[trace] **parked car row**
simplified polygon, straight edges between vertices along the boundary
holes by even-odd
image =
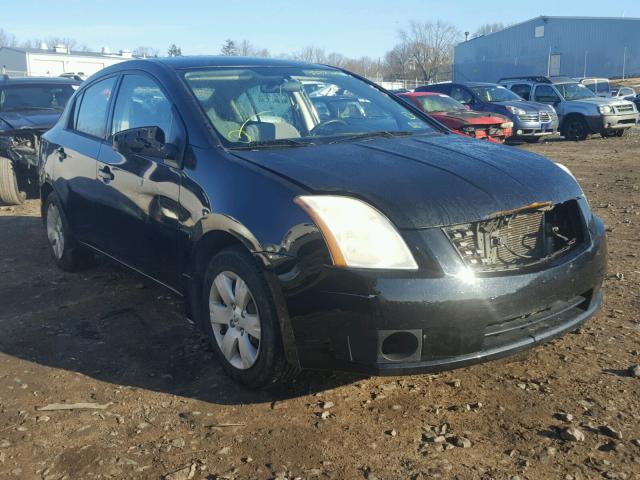
[[[626,99],[620,95],[626,93],[635,94],[634,90],[627,87],[610,90],[607,81],[606,88],[607,96],[598,96],[604,91],[603,82],[586,82],[591,88],[573,79],[564,77],[525,76],[500,79],[498,84],[484,83],[443,83],[417,87],[415,92],[434,92],[448,95],[473,110],[504,115],[513,121],[513,139],[520,139],[529,142],[535,142],[546,136],[560,134],[569,140],[585,140],[588,135],[598,133],[604,137],[621,136],[630,128],[637,124],[639,119],[637,106],[640,102],[637,96]]]

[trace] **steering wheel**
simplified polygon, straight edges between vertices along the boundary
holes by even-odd
[[[347,122],[339,119],[331,119],[320,123],[311,129],[309,133],[313,135],[331,134],[336,132],[336,127],[340,125],[343,126],[348,126]],[[335,128],[331,128],[332,125]]]

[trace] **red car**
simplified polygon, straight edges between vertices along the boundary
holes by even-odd
[[[492,114],[470,110],[465,105],[446,95],[432,92],[413,92],[397,94],[398,96],[422,110],[449,128],[456,133],[501,144],[512,135],[513,124],[508,118],[498,114]]]

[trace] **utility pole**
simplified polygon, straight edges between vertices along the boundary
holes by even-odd
[[[587,59],[588,51],[585,50],[584,60],[584,64],[583,77],[586,78],[587,66]]]
[[[623,62],[622,77],[623,81],[625,79],[626,69],[626,58],[627,48],[625,45],[623,53]]]

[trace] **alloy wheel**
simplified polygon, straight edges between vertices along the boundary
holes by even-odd
[[[229,363],[236,368],[243,370],[250,368],[256,363],[260,351],[261,331],[261,321],[255,300],[246,282],[236,273],[229,271],[223,271],[216,276],[211,286],[209,298],[209,305],[210,319],[214,335],[221,352]]]
[[[53,252],[56,259],[60,260],[64,253],[65,241],[63,225],[61,215],[56,205],[52,201],[49,205],[47,210],[46,227],[48,239]]]

